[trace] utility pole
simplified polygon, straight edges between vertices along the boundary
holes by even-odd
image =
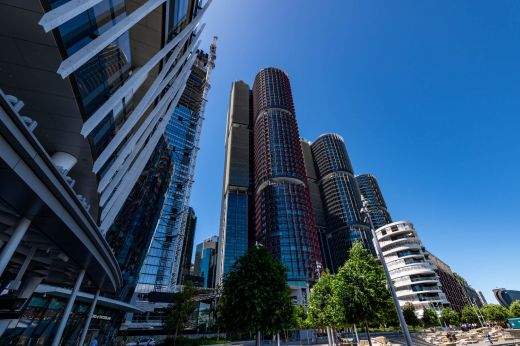
[[[363,209],[362,207],[361,212],[367,216],[367,217],[374,242],[376,250],[376,252],[380,259],[386,278],[388,287],[390,291],[398,316],[400,323],[406,342],[407,346],[413,346],[413,343],[401,308],[396,294],[393,285],[389,271],[385,260],[375,231],[371,217],[368,207],[368,201],[362,196]]]

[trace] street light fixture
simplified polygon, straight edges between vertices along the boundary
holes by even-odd
[[[386,278],[387,284],[391,294],[398,316],[400,323],[406,342],[407,346],[413,346],[413,343],[401,308],[392,282],[391,277],[378,240],[376,234],[371,217],[368,207],[368,202],[362,195],[362,202],[363,206],[361,210],[361,213],[365,214],[369,223],[370,228],[374,243],[377,255],[379,256]]]

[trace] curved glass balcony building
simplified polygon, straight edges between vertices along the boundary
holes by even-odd
[[[353,243],[357,241],[363,242],[366,248],[373,252],[369,227],[360,212],[362,206],[361,201],[361,195],[356,181],[351,163],[342,137],[336,134],[324,134],[317,138],[311,145],[312,156],[314,160],[324,207],[327,225],[324,238],[322,235],[322,246],[329,255],[327,266],[335,273],[347,259],[349,251]]]

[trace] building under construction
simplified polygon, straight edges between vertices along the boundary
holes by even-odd
[[[174,170],[157,225],[153,241],[147,253],[146,259],[141,271],[134,299],[137,305],[145,311],[152,312],[158,309],[163,309],[169,302],[151,302],[148,297],[159,292],[167,293],[176,291],[182,283],[182,264],[187,242],[192,242],[193,234],[186,236],[187,223],[190,213],[189,203],[200,136],[204,118],[204,110],[209,88],[209,80],[216,56],[216,39],[215,37],[208,54],[199,49],[180,100],[166,129],[166,136],[174,165]],[[154,326],[149,324],[140,315],[138,324],[132,323],[132,317],[127,322],[127,327],[146,328]]]

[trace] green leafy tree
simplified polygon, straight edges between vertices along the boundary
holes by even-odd
[[[183,288],[182,291],[174,293],[172,296],[172,301],[166,310],[166,318],[164,322],[168,335],[174,334],[174,346],[177,339],[178,333],[183,330],[186,324],[195,311],[197,306],[195,301],[193,300],[196,290],[192,283],[188,282]]]
[[[448,325],[452,325],[454,326],[459,324],[460,320],[458,313],[453,310],[450,308],[444,307],[441,312],[441,317],[444,322]]]
[[[437,326],[438,324],[438,318],[437,314],[435,310],[430,308],[425,308],[423,311],[422,322],[425,327],[430,327]]]
[[[294,307],[293,328],[302,330],[304,329],[308,329],[309,327],[309,321],[307,312],[303,306],[299,305],[295,305]]]
[[[247,253],[238,260],[225,279],[217,312],[219,324],[224,330],[246,333],[255,332],[257,337],[257,344],[260,343],[260,333],[278,333],[293,324],[293,308],[290,291],[288,286],[286,269],[281,262],[273,258],[266,248],[259,246],[250,248]]]
[[[362,246],[360,242],[356,242],[352,247],[349,254],[349,258],[336,274],[333,284],[334,292],[334,300],[343,316],[342,320],[348,324],[352,324],[365,325],[370,345],[371,345],[371,339],[368,333],[368,323],[377,320],[380,316],[382,311],[388,307],[388,301],[391,295],[387,289],[385,275],[381,267],[370,253]]]
[[[500,305],[496,304],[488,304],[484,306],[483,306],[481,310],[482,313],[484,317],[487,321],[493,321],[491,322],[501,323],[505,322],[506,319],[510,317],[510,311]]]
[[[520,300],[515,300],[510,306],[510,311],[511,317],[520,317]]]
[[[312,327],[319,328],[331,327],[336,324],[338,320],[341,316],[338,312],[338,306],[334,304],[333,297],[334,291],[333,293],[334,276],[327,271],[325,271],[317,282],[313,287],[310,293],[310,298],[308,311],[309,319]]]
[[[479,323],[479,318],[476,310],[477,308],[473,306],[469,305],[465,305],[462,309],[461,314],[461,321],[464,323]]]
[[[374,323],[379,326],[384,326],[385,328],[390,326],[394,327],[398,327],[400,324],[393,300],[389,297],[386,304],[385,308],[380,311],[377,318],[377,321],[372,321],[377,323]]]
[[[416,314],[415,309],[412,303],[409,302],[404,305],[403,310],[403,315],[407,324],[408,325],[412,326],[414,329],[421,324],[421,322]]]

